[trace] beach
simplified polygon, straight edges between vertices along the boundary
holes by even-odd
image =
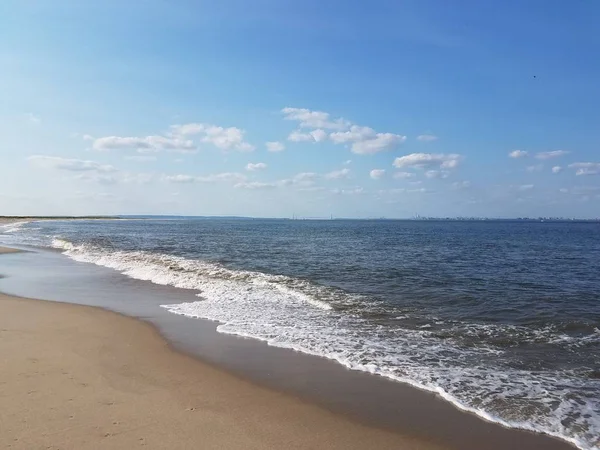
[[[143,446],[147,448],[220,448],[229,449],[332,448],[355,448],[436,449],[441,447],[387,431],[365,426],[292,397],[254,385],[172,349],[151,325],[115,313],[92,307],[26,299],[0,294],[0,397],[2,404],[0,411],[0,447],[15,449],[53,448],[70,449],[112,448],[121,449]]]
[[[16,253],[20,251],[12,248],[0,247],[0,254],[5,254]]]
[[[478,450],[522,449],[567,450],[571,444],[540,434],[503,426],[456,407],[442,396],[362,371],[350,370],[330,360],[222,332],[219,323],[172,313],[161,307],[166,303],[187,305],[196,300],[196,290],[146,282],[108,268],[71,259],[36,242],[34,246],[15,243],[17,250],[0,246],[0,295],[0,358],[7,363],[2,366],[0,397],[7,406],[1,413],[2,428],[9,430],[0,437],[0,444],[8,448],[121,448],[135,443],[157,448],[187,448],[202,441],[202,448],[388,448]],[[10,229],[20,233],[23,225],[13,224]],[[110,224],[99,222],[100,230]]]
[[[599,64],[591,57],[600,39],[600,2],[433,2],[429,1],[313,2],[224,0],[122,2],[6,2],[1,79],[6,92],[2,108],[0,212],[0,449],[162,448],[287,449],[600,450],[600,157],[596,147]]]

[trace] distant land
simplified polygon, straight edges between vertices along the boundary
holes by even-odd
[[[120,219],[124,217],[118,216],[42,216],[28,215],[26,216],[0,216],[0,220],[77,220],[95,220],[102,219],[100,220],[111,219]]]
[[[600,217],[588,219],[582,218],[546,217],[527,217],[505,218],[471,217],[429,217],[417,216],[410,218],[397,218],[375,217],[360,218],[344,217],[309,217],[293,216],[292,218],[286,217],[259,217],[237,216],[198,216],[176,215],[116,215],[60,216],[42,216],[26,215],[24,216],[0,216],[0,221],[12,220],[117,220],[121,219],[148,220],[184,220],[188,219],[209,220],[221,219],[236,220],[258,220],[321,221],[436,221],[473,222],[473,221],[492,222],[582,222],[600,223]]]

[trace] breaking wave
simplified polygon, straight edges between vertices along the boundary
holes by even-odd
[[[29,221],[21,221],[19,222],[13,222],[6,224],[0,224],[0,233],[14,233],[21,230],[21,228],[25,225],[29,223]]]

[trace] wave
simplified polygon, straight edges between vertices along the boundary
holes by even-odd
[[[20,221],[18,222],[13,222],[6,224],[0,225],[0,232],[3,233],[14,233],[18,231],[20,231],[22,226],[27,224],[31,222],[29,221]]]
[[[324,311],[333,309],[333,304],[345,304],[343,294],[339,290],[313,285],[306,281],[285,276],[240,270],[232,270],[215,263],[141,251],[134,252],[116,251],[109,252],[96,246],[88,244],[76,245],[61,239],[53,239],[52,247],[61,249],[74,260],[92,263],[117,270],[130,277],[163,285],[170,285],[180,288],[197,290],[207,295],[216,290],[222,295],[242,295],[244,291],[248,295],[254,292],[248,286],[254,287],[255,291],[262,293],[268,292],[279,301],[295,306],[307,304]],[[227,283],[228,292],[220,292],[219,288],[223,287],[218,283]],[[233,286],[242,292],[234,292]]]
[[[199,301],[161,306],[172,313],[219,322],[217,331],[262,340],[269,344],[331,359],[351,369],[379,375],[436,393],[459,408],[476,414],[483,418],[506,426],[540,432],[564,439],[586,450],[598,448],[600,432],[600,381],[573,370],[534,371],[515,368],[501,362],[504,349],[487,345],[466,345],[456,335],[439,333],[439,321],[431,317],[431,323],[437,327],[403,327],[372,319],[382,314],[381,305],[367,298],[298,278],[229,268],[217,263],[143,251],[117,251],[90,243],[74,244],[63,239],[53,239],[52,245],[74,260],[112,268],[132,278],[197,291]],[[598,333],[585,337],[583,341],[548,330],[527,331],[495,325],[455,324],[456,329],[462,327],[462,334],[512,335],[522,333],[522,338],[555,340],[554,345],[584,345],[586,340],[598,339]],[[410,313],[399,315],[396,309],[393,319],[402,320],[410,317]]]

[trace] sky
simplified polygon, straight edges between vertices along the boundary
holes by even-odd
[[[304,217],[409,218],[415,216],[537,217],[538,216],[600,218],[600,2],[547,0],[460,0],[453,2],[438,0],[253,0],[158,0],[85,2],[70,0],[5,0],[0,3],[0,215],[178,214],[271,217]]]

